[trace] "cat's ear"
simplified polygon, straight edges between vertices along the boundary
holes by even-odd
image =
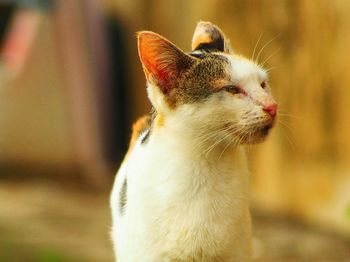
[[[138,50],[145,74],[148,81],[157,85],[165,95],[172,89],[175,88],[180,75],[186,70],[190,68],[194,62],[196,60],[185,53],[165,38],[153,32],[147,31],[142,31],[137,34],[138,42]]]
[[[203,49],[223,52],[230,53],[231,49],[229,42],[219,27],[209,22],[200,21],[197,25],[196,29],[195,29],[192,41],[192,50],[198,50]]]

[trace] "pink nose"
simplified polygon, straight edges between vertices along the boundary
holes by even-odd
[[[263,110],[269,114],[270,116],[274,118],[276,116],[277,112],[277,104],[275,103],[273,104],[271,104],[264,107]]]

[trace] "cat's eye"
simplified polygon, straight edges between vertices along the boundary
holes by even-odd
[[[262,81],[264,82],[261,82],[260,86],[264,89],[266,88],[266,81]]]
[[[237,94],[241,93],[241,89],[238,87],[234,85],[227,85],[229,86],[225,86],[224,89],[225,91],[230,93],[233,94]]]

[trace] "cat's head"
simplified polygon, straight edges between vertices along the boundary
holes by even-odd
[[[139,54],[148,83],[147,91],[151,102],[156,110],[165,120],[165,125],[167,120],[175,122],[185,130],[191,130],[200,134],[207,132],[211,132],[216,135],[215,139],[233,140],[238,144],[254,143],[263,140],[274,123],[278,106],[271,95],[267,72],[256,63],[233,52],[227,39],[218,27],[208,22],[200,22],[195,30],[192,42],[192,49],[191,53],[185,53],[165,38],[153,32],[145,31],[138,33],[138,44]]]

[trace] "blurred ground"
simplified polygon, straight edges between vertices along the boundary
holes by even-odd
[[[42,182],[34,181],[22,183],[16,182],[0,181],[0,262],[33,261],[113,261],[112,250],[109,237],[110,217],[108,203],[108,192],[90,192],[78,186],[63,186],[53,182]],[[265,218],[259,216],[254,218],[254,228],[256,252],[257,257],[255,261],[350,261],[350,241],[297,224],[293,222],[279,219]]]

